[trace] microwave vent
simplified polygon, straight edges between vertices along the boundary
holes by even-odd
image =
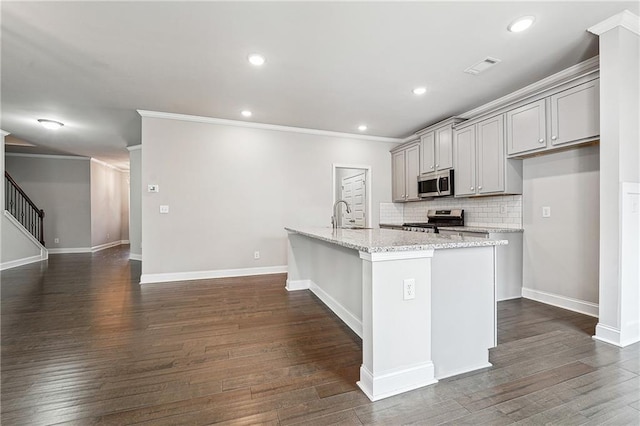
[[[495,65],[502,61],[496,58],[490,57],[486,57],[486,58],[472,66],[466,69],[464,72],[474,75],[477,75]]]

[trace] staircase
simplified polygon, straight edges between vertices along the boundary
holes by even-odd
[[[15,218],[20,222],[25,229],[29,232],[44,246],[44,225],[43,220],[45,215],[43,210],[38,208],[19,186],[9,174],[5,170],[5,209]]]

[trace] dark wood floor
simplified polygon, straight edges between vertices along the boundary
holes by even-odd
[[[261,424],[514,424],[640,424],[640,344],[621,349],[592,340],[595,319],[524,299],[499,303],[499,346],[491,351],[492,368],[444,380],[435,385],[373,403],[355,387],[361,360],[361,341],[308,291],[287,293],[284,288],[285,275],[197,281],[139,286],[140,263],[128,261],[125,247],[105,250],[95,254],[52,255],[48,261],[1,272],[1,420],[3,425],[90,424]]]

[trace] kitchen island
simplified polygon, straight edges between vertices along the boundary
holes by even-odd
[[[487,349],[496,346],[495,246],[508,243],[502,240],[408,232],[385,229],[302,228],[285,228],[289,233],[287,291],[310,290],[362,339],[363,358],[358,385],[371,400],[377,400],[434,383],[439,379],[490,366]]]

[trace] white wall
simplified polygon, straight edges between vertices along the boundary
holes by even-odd
[[[524,227],[523,270],[523,288],[527,289],[594,304],[598,304],[599,222],[599,146],[595,145],[531,158],[523,160],[523,223]],[[551,207],[551,218],[542,218],[542,206]]]
[[[87,158],[60,158],[25,156],[20,156],[13,154],[7,154],[5,159],[6,169],[37,206],[45,211],[44,226],[45,246],[52,249],[71,248],[90,248],[91,242],[90,166]],[[59,238],[59,244],[54,243],[54,238]]]
[[[142,225],[141,221],[142,207],[142,178],[141,174],[142,162],[142,155],[141,144],[136,147],[130,147],[130,182],[129,189],[130,193],[129,228],[130,252],[130,257],[133,259],[141,260],[142,252]]]
[[[142,187],[152,184],[159,184],[159,193],[142,192],[142,212],[143,276],[153,274],[283,266],[287,264],[287,235],[284,227],[288,225],[330,226],[332,210],[332,163],[370,165],[373,204],[391,200],[391,163],[389,151],[394,143],[239,127],[156,118],[142,117]],[[170,205],[170,214],[158,214],[161,204]],[[372,217],[375,227],[378,222],[378,210],[374,209]],[[253,252],[260,250],[261,258],[254,261]]]
[[[96,247],[107,244],[121,241],[122,217],[122,185],[123,173],[102,163],[91,160],[91,246]]]

